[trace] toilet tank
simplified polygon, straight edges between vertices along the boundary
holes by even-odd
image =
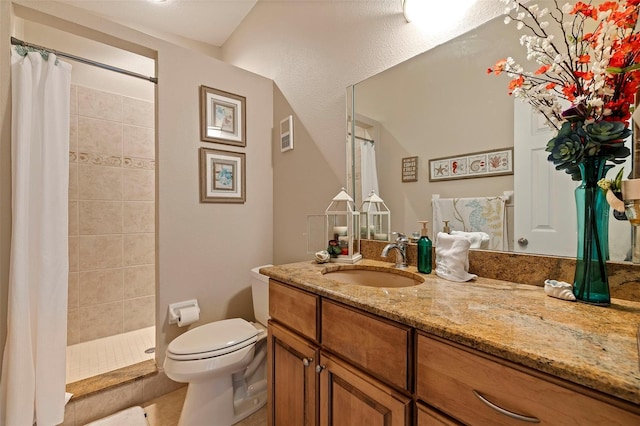
[[[269,302],[268,299],[268,277],[259,273],[259,268],[274,266],[269,264],[256,267],[251,270],[250,277],[254,310],[255,319],[260,323],[266,327],[267,326]]]

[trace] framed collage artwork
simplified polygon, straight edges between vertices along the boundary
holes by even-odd
[[[504,149],[492,150],[448,157],[438,158],[429,160],[429,182],[459,179],[506,175],[513,174],[513,148],[506,148]]]

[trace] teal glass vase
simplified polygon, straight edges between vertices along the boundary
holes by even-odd
[[[605,165],[606,159],[598,157],[585,157],[583,161],[579,166],[581,171],[582,183],[575,191],[577,218],[577,254],[573,293],[578,301],[595,305],[610,306],[610,295],[606,262],[609,256],[608,234],[609,216],[609,205],[602,190],[598,187],[597,182],[605,176],[607,169]]]

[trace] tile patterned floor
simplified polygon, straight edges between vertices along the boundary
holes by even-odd
[[[186,386],[177,390],[164,395],[148,402],[143,407],[147,415],[147,419],[150,426],[176,426],[178,423],[180,412],[186,393]],[[267,410],[266,406],[256,412],[234,426],[267,426]]]
[[[66,382],[70,383],[154,358],[154,353],[147,354],[144,351],[155,346],[155,327],[149,327],[143,329],[73,345],[67,347],[66,376]]]

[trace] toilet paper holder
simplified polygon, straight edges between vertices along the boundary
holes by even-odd
[[[195,307],[199,314],[200,310],[197,299],[190,300],[169,304],[168,311],[169,309],[169,324],[176,324],[180,317],[180,310],[182,309]]]

